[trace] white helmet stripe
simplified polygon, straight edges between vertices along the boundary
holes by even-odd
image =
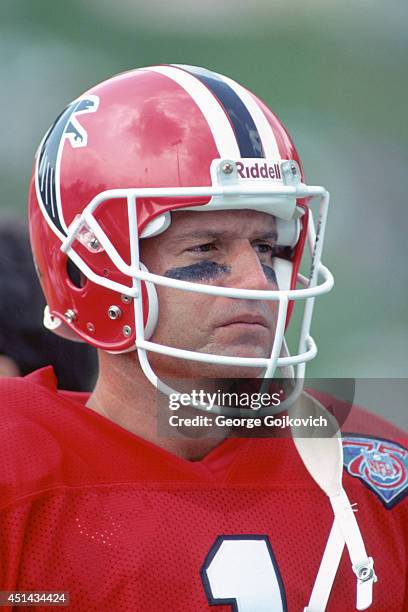
[[[201,81],[192,75],[182,69],[170,66],[154,66],[147,69],[156,72],[168,77],[177,83],[189,94],[200,109],[207,121],[219,153],[220,158],[239,159],[241,156],[235,135],[229,120],[222,106],[217,99]]]

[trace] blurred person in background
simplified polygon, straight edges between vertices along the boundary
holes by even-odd
[[[75,342],[68,343],[54,334],[50,334],[43,326],[43,318],[45,302],[34,267],[26,224],[20,219],[8,217],[0,220],[0,376],[24,376],[45,366],[52,365],[61,388],[77,391],[89,391],[95,381],[97,369],[97,360],[96,351],[86,344]]]

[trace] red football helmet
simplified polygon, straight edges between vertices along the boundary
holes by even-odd
[[[188,66],[163,65],[134,70],[114,77],[94,87],[74,101],[61,113],[44,138],[37,153],[29,193],[29,217],[33,254],[47,302],[45,325],[58,334],[81,340],[106,351],[123,352],[137,348],[144,372],[154,385],[159,383],[148,362],[147,351],[154,351],[186,359],[252,367],[263,367],[265,376],[272,376],[276,367],[298,365],[297,376],[304,377],[304,363],[316,355],[316,346],[309,333],[314,297],[330,290],[333,284],[331,273],[320,263],[329,194],[324,188],[305,186],[297,151],[281,122],[255,95],[228,78],[205,69]],[[139,241],[165,231],[171,221],[171,210],[252,209],[270,213],[277,218],[278,241],[285,254],[273,260],[280,291],[259,291],[218,287],[167,278],[148,273],[139,258]],[[157,344],[149,341],[157,323],[158,311],[155,284],[236,298],[276,300],[280,304],[274,345],[269,359],[254,359],[202,354]],[[285,329],[295,300],[306,300],[297,355],[281,355]],[[299,270],[307,236],[311,253],[311,272],[308,279]],[[320,201],[317,237],[315,232],[309,204],[313,196]]]

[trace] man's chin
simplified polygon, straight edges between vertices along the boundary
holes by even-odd
[[[205,378],[256,378],[262,374],[264,370],[262,367],[251,367],[239,365],[228,365],[197,362],[192,366],[198,376]],[[217,351],[212,346],[211,354],[231,357],[259,359],[260,358],[265,359],[269,357],[270,353],[266,353],[265,347],[257,346],[240,345],[240,346],[217,347]],[[208,350],[203,352],[211,352]]]
[[[196,379],[203,378],[209,379],[226,378],[255,378],[261,375],[264,369],[261,367],[251,367],[239,365],[229,365],[189,360],[179,359],[151,353],[149,357],[154,371],[161,379],[178,378]],[[270,347],[245,344],[241,343],[234,346],[213,345],[200,348],[198,352],[216,356],[221,356],[245,358],[266,359],[270,356]]]
[[[271,348],[264,345],[258,344],[241,343],[239,344],[213,347],[206,352],[216,355],[222,355],[230,357],[260,359],[266,359],[270,356]]]

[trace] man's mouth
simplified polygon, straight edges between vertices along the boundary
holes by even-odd
[[[270,324],[266,318],[261,315],[251,314],[238,314],[232,317],[228,318],[216,325],[216,327],[221,327],[244,326],[247,328],[260,326],[268,329],[270,328]]]

